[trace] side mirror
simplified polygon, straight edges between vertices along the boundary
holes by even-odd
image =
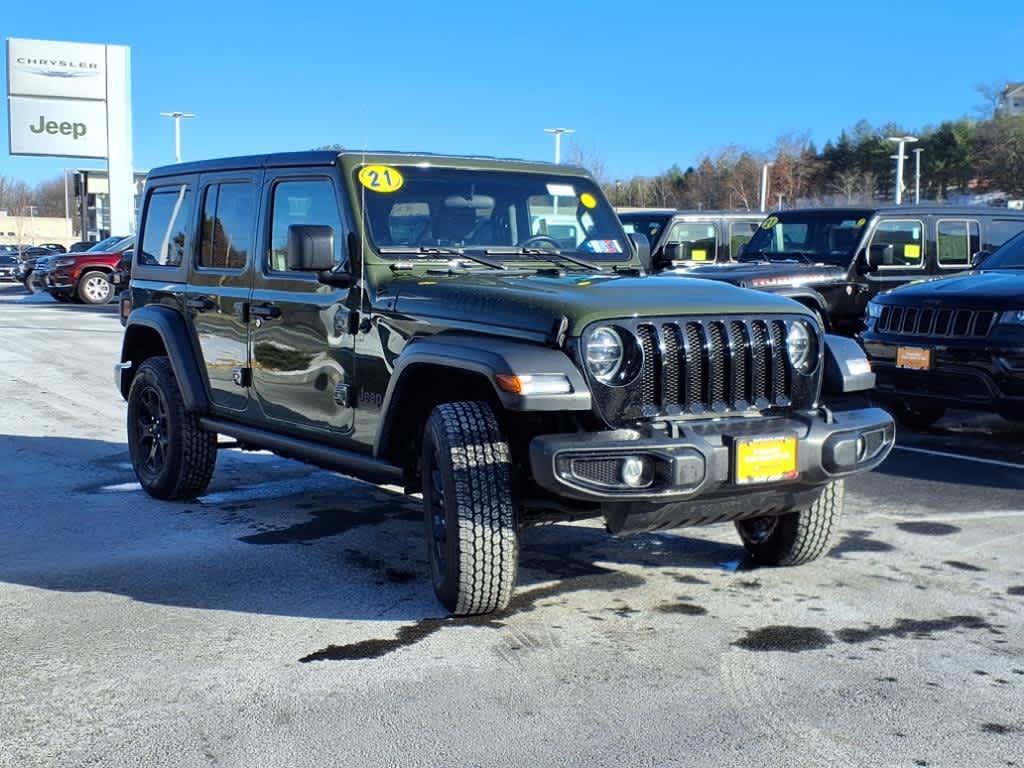
[[[971,258],[971,264],[972,268],[978,268],[991,254],[991,252],[986,250],[982,250],[973,254]]]
[[[650,242],[645,234],[641,233],[635,233],[628,235],[631,241],[644,271],[650,273],[654,271],[654,265],[652,260]]]
[[[880,266],[893,264],[895,250],[893,244],[872,244],[868,250],[866,258],[866,264],[868,271],[872,272],[877,270]]]
[[[662,253],[662,259],[668,266],[673,262],[687,260],[688,256],[685,244],[681,243],[667,243],[664,247]]]
[[[335,267],[334,256],[334,231],[332,227],[321,225],[291,225],[288,229],[287,252],[287,270],[321,272]]]

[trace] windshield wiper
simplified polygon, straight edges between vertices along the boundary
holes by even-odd
[[[506,266],[500,262],[477,255],[483,251],[474,252],[466,249],[449,247],[421,246],[416,247],[410,246],[383,246],[378,249],[381,254],[415,254],[425,256],[453,256],[471,261],[494,269],[505,270]]]
[[[549,261],[557,263],[559,259],[593,271],[604,271],[602,267],[592,262],[563,253],[559,250],[527,247],[499,247],[497,248],[487,248],[483,252],[489,255],[521,255],[535,257],[544,257]]]
[[[759,251],[748,255],[753,255],[757,257],[756,259],[741,258],[740,261],[747,261],[760,260],[772,262],[775,261],[792,261],[797,260],[789,257],[796,257],[808,264],[812,265],[817,263],[812,256],[820,259],[820,255],[813,251],[791,250],[793,251]],[[782,258],[772,258],[773,256]]]

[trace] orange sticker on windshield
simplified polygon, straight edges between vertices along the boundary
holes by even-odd
[[[582,205],[589,209],[594,209],[597,205],[597,200],[595,196],[587,192],[585,192],[580,195],[579,199]]]
[[[392,193],[401,188],[404,183],[404,178],[398,169],[390,166],[378,165],[371,165],[361,168],[358,174],[358,180],[365,188],[378,193]]]

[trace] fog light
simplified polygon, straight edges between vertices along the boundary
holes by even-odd
[[[650,484],[650,478],[649,465],[648,461],[641,457],[628,457],[622,460],[620,475],[623,482],[627,485],[633,488],[640,488]]]

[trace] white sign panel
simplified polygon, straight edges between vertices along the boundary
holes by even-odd
[[[103,158],[107,157],[107,105],[101,101],[81,101],[11,96],[9,100],[10,120],[10,153],[15,154]]]
[[[106,67],[106,49],[105,45],[19,39],[8,39],[8,95],[45,96],[103,100],[107,98]]]

